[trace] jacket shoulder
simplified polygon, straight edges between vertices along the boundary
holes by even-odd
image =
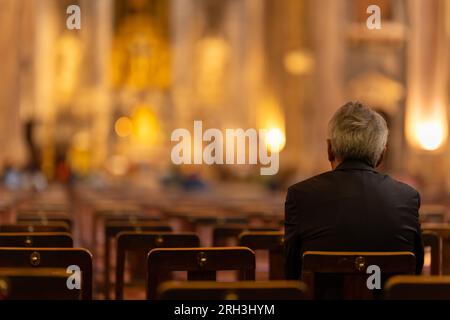
[[[397,180],[393,178],[388,175],[385,175],[386,179],[389,179],[392,184],[400,191],[406,194],[414,196],[420,196],[419,192],[413,187],[403,182]]]
[[[318,186],[322,185],[331,179],[332,175],[332,171],[329,171],[309,178],[305,180],[299,182],[292,185],[288,188],[288,192],[296,192],[309,191],[316,188]]]

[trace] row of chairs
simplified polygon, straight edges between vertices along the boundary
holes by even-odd
[[[200,241],[196,235],[191,233],[183,235],[166,233],[165,235],[148,232],[127,231],[118,233],[115,238],[117,247],[116,256],[116,297],[121,298],[123,294],[123,287],[125,256],[126,253],[137,253],[141,252],[141,257],[145,257],[145,253],[155,248],[162,247],[199,247]],[[283,242],[283,232],[279,231],[247,231],[237,228],[234,232],[238,229],[240,233],[236,245],[247,247],[253,250],[263,250],[269,253],[269,280],[280,280],[284,279]],[[441,268],[442,260],[442,251],[441,238],[435,233],[428,231],[423,231],[423,237],[426,247],[430,248],[431,257],[430,266],[430,275],[440,275],[442,272]],[[105,280],[109,285],[109,270],[110,264],[105,261],[107,268],[105,274]],[[144,259],[141,258],[141,266]],[[106,251],[109,252],[110,246]]]
[[[92,256],[88,250],[76,248],[58,248],[32,247],[28,248],[10,247],[0,247],[0,281],[3,285],[3,296],[8,299],[79,299],[88,300],[92,299]],[[68,277],[67,268],[72,265],[80,267],[80,278],[81,290],[69,290],[66,281]]]
[[[103,293],[106,299],[111,298],[111,278],[112,264],[114,260],[111,259],[112,253],[116,253],[116,274],[115,272],[116,290],[120,292],[123,285],[123,277],[122,272],[124,262],[121,261],[124,256],[120,249],[123,245],[119,235],[122,232],[134,232],[138,233],[153,232],[173,232],[173,228],[168,224],[167,220],[162,220],[160,216],[147,216],[138,211],[128,209],[108,211],[104,209],[94,212],[93,227],[94,232],[93,239],[97,241],[97,235],[99,228],[99,224],[103,224],[104,231],[103,236]],[[281,229],[277,226],[265,227],[250,227],[243,223],[248,220],[241,218],[229,218],[225,219],[216,217],[208,218],[204,216],[197,217],[189,215],[189,223],[201,224],[220,223],[213,231],[213,246],[237,245],[236,241],[229,242],[230,239],[237,238],[240,233],[247,230],[257,231],[276,230]],[[144,274],[142,266],[144,264],[145,250],[140,249],[139,252],[129,252],[129,256],[134,257],[133,270],[133,274]],[[140,246],[135,243],[133,248],[146,248],[147,252],[153,248],[152,240],[146,239],[149,243],[144,243]],[[175,241],[174,246],[183,247],[189,247],[192,241]],[[180,215],[171,214],[171,218],[180,218]],[[202,245],[199,238],[195,246]],[[112,249],[115,242],[117,250]],[[120,297],[121,293],[116,292],[116,296]],[[172,246],[168,241],[165,246]],[[96,241],[93,248],[97,248]],[[98,251],[96,250],[97,255],[101,256]],[[281,246],[279,251],[281,254]],[[141,268],[137,267],[139,264]]]
[[[214,230],[213,239],[213,245],[216,246],[226,244],[226,238],[237,238],[238,234],[244,229],[256,231],[266,231],[279,229],[279,226],[273,225],[259,228],[249,227],[247,218],[237,217],[225,218],[214,216],[197,216],[190,214],[184,216],[180,214],[176,215],[169,212],[167,215],[171,217],[184,217],[198,224],[207,223],[212,223],[218,225]],[[48,228],[55,227],[54,231],[66,232],[71,232],[73,226],[73,222],[70,216],[59,207],[46,206],[42,208],[21,210],[17,216],[17,223],[26,225],[33,224],[39,224]],[[155,216],[149,217],[144,215],[138,207],[126,207],[114,209],[107,207],[94,212],[94,230],[96,230],[97,223],[96,222],[99,218],[108,223],[117,223],[116,229],[121,228],[120,224],[126,223],[130,224],[132,228],[139,230],[141,224],[144,228],[146,223],[161,222],[161,216]],[[423,229],[437,233],[443,240],[443,246],[447,245],[450,235],[450,225],[442,224],[424,224]],[[443,258],[448,261],[448,256]],[[167,220],[164,224],[167,224]]]
[[[159,222],[153,218],[146,221],[128,216],[119,218],[114,221],[109,221],[105,226],[105,237],[110,240],[113,238],[117,238],[117,252],[116,288],[116,296],[120,298],[120,294],[121,280],[123,277],[120,270],[125,263],[124,254],[120,254],[119,236],[122,236],[121,232],[127,233],[131,233],[123,238],[128,238],[128,241],[135,244],[127,248],[133,249],[137,248],[135,240],[132,240],[135,232],[139,235],[146,231],[145,226],[149,227],[148,231],[169,232],[171,231],[170,227]],[[424,240],[431,248],[431,268],[432,274],[439,274],[441,269],[441,264],[440,253],[442,252],[441,245],[441,239],[446,237],[436,237],[436,232],[444,230],[443,235],[445,236],[445,228],[438,226],[423,226],[429,229],[432,227],[435,233],[429,232],[424,232]],[[42,227],[48,227],[55,223],[65,222],[67,226],[70,230],[72,223],[57,219],[62,218],[54,213],[51,215],[44,215],[40,214],[38,218],[29,216],[23,217],[18,217],[18,222],[23,224],[28,229],[24,232],[33,231],[37,228]],[[214,232],[214,239],[220,239],[213,242],[217,246],[222,241],[228,237],[234,238],[244,229],[235,224],[234,226],[225,226],[217,227]],[[273,260],[276,267],[272,268],[272,262],[270,270],[282,270],[282,234],[272,231],[260,231],[261,233],[268,232],[274,232],[276,236],[277,241],[272,241],[272,245],[274,245],[273,254],[276,258]],[[111,251],[110,246],[110,241],[105,241],[105,256]],[[261,238],[253,245],[260,245],[259,249],[268,250],[267,246],[261,245]],[[146,250],[152,248],[145,242],[141,248]],[[28,235],[28,240],[24,240],[25,245],[30,245],[30,235]],[[160,242],[163,237],[159,236],[154,242]],[[239,240],[239,244],[254,248],[249,244],[242,244]],[[41,225],[38,224],[34,225],[37,221],[41,221]],[[36,240],[31,240],[31,243],[36,243]],[[106,265],[109,260],[108,258],[105,262]],[[119,272],[119,278],[117,275],[117,269]],[[125,246],[124,252],[128,251]],[[271,279],[277,278],[271,276]],[[121,255],[123,258],[118,259]],[[282,275],[280,271],[280,279]],[[181,248],[181,245],[176,246]],[[67,240],[67,233],[65,237]],[[152,247],[159,247],[157,245]]]
[[[246,218],[231,217],[227,219],[215,216],[196,216],[191,214],[171,213],[169,212],[166,216],[174,218],[187,218],[191,224],[210,224],[214,225],[212,241],[212,246],[236,245],[238,236],[241,232],[246,230],[251,231],[273,231],[280,230],[280,226],[276,224],[257,227],[256,228],[245,224]],[[423,224],[424,236],[424,241],[427,246],[431,248],[431,274],[436,275],[441,273],[450,275],[450,225],[442,224]],[[120,231],[133,230],[141,230],[145,229],[146,218],[149,223],[158,221],[162,224],[167,224],[167,222],[161,222],[161,216],[155,217],[144,217],[136,208],[136,211],[128,213],[124,210],[111,211],[105,210],[95,215],[96,219],[100,216],[104,219],[105,225],[115,222],[113,219],[120,223],[127,222],[131,225]],[[105,238],[104,255],[108,255],[110,251],[106,249],[110,242],[108,237],[113,238],[119,233],[120,225],[116,225],[115,234],[110,232],[105,226]],[[441,239],[435,238],[436,233]],[[234,243],[229,241],[229,239],[234,239]],[[105,266],[107,257],[105,257]]]
[[[111,263],[110,265],[111,239],[115,234],[116,250],[116,263],[115,278],[116,298],[121,299],[123,295],[124,278],[126,255],[137,256],[136,264],[141,266],[141,270],[132,270],[142,275],[142,267],[145,263],[145,256],[151,250],[157,248],[173,248],[200,247],[200,240],[197,234],[193,233],[171,233],[170,230],[166,230],[159,225],[149,226],[138,231],[121,231],[125,228],[117,228],[111,229],[108,224],[106,227],[105,258],[104,263],[105,297],[109,299],[110,285],[110,279]],[[238,241],[238,245],[251,248],[253,250],[264,250],[269,252],[269,279],[284,279],[282,251],[283,253],[283,232],[279,231],[248,231],[241,234]]]
[[[147,217],[138,212],[128,212],[120,210],[116,211],[112,211],[105,210],[99,212],[104,217],[106,223],[112,226],[105,228],[105,238],[109,237],[113,238],[121,231],[134,230],[138,231],[143,230],[148,226],[150,230],[154,230],[155,226],[154,222],[161,221],[159,217]],[[28,212],[21,212],[17,218],[17,223],[27,225],[31,229],[26,231],[32,231],[33,227],[29,224],[41,224],[41,231],[49,231],[70,232],[73,224],[71,218],[66,214],[59,212],[44,212],[41,210],[37,210],[33,214],[28,208]],[[244,224],[231,223],[222,221],[220,225],[214,228],[213,241],[214,246],[226,245],[229,238],[236,238],[243,230],[258,231],[278,230],[277,226],[263,227],[254,228]],[[442,245],[446,245],[450,236],[450,226],[438,224],[425,224],[424,230],[435,232],[444,240]],[[162,223],[159,227],[167,230],[171,229],[166,222]],[[12,226],[18,232],[23,231],[17,226]],[[236,217],[230,220],[235,221]],[[4,225],[2,228],[8,227]],[[444,256],[446,251],[444,249]]]
[[[304,282],[294,281],[262,281],[258,282],[246,281],[230,283],[205,281],[193,281],[191,282],[165,282],[159,288],[157,296],[162,300],[302,300],[311,299],[311,294]],[[450,276],[415,276],[401,275],[391,277],[387,282],[384,289],[384,299],[389,300],[450,300]]]
[[[336,289],[335,284],[323,287],[317,277],[340,274],[343,278],[342,299],[373,298],[373,293],[366,286],[367,276],[364,267],[373,264],[379,265],[384,277],[400,274],[414,274],[415,258],[412,253],[384,253],[306,252],[303,258],[302,283],[281,281],[253,282],[255,273],[255,259],[253,251],[248,248],[240,247],[218,248],[161,248],[150,250],[147,260],[147,299],[181,299],[185,300],[200,299],[297,299],[326,298],[327,294],[321,296],[324,289]],[[30,298],[44,298],[48,297],[71,298],[75,293],[62,286],[67,275],[63,273],[68,263],[79,266],[81,273],[81,288],[79,299],[92,299],[92,257],[87,250],[68,248],[0,248],[0,290],[5,297],[10,298],[9,290],[18,297],[23,294]],[[386,284],[386,297],[391,299],[406,298],[450,299],[450,277],[436,277],[410,276],[408,277],[394,277]],[[219,270],[239,270],[239,280],[245,282],[229,283],[213,283]],[[31,287],[28,282],[22,282],[18,289],[13,285],[11,290],[3,278],[29,278],[46,280],[45,285],[41,287],[34,281]],[[186,283],[166,282],[170,271],[187,271],[188,280],[201,282]],[[56,287],[52,289],[52,282],[48,279],[56,281]],[[278,290],[281,295],[274,295]]]
[[[111,209],[105,208],[94,211],[94,230],[98,230],[98,222],[102,221],[104,225],[103,268],[103,275],[104,295],[108,300],[110,296],[111,283],[109,274],[111,270],[111,242],[121,232],[131,231],[140,232],[148,231],[171,232],[172,228],[165,223],[161,223],[159,218],[145,216],[135,207],[119,207]],[[19,211],[16,225],[2,226],[3,231],[15,232],[34,231],[60,232],[62,231],[71,232],[73,223],[69,215],[63,212],[53,210],[39,209],[34,210],[28,209]],[[220,218],[221,226],[214,230],[213,244],[217,247],[221,243],[226,244],[227,240],[236,236],[244,230],[275,230],[278,228],[249,228],[243,224],[246,219],[238,218],[225,219]],[[191,216],[188,218],[197,223],[208,223],[214,220],[208,219],[204,217],[195,217]],[[97,232],[95,231],[95,235],[93,238],[95,241]],[[117,285],[120,287],[120,280]],[[226,224],[232,222],[232,225]],[[142,257],[140,263],[142,266]]]
[[[109,257],[111,240],[117,236],[117,247],[116,294],[119,299],[123,294],[123,286],[125,259],[125,255],[127,251],[137,250],[145,253],[153,247],[200,247],[200,240],[196,234],[170,234],[171,228],[164,224],[157,222],[157,219],[114,215],[107,222],[105,226],[105,233],[104,259],[106,270],[105,274],[109,273]],[[16,225],[2,225],[0,229],[0,247],[29,247],[35,249],[49,247],[73,247],[73,241],[69,232],[59,232],[63,231],[70,231],[72,224],[65,215],[52,213],[47,215],[40,212],[36,216],[18,214]],[[237,230],[243,230],[242,226],[225,229],[232,232],[232,236],[236,234]],[[160,232],[157,234],[144,234],[145,231]],[[228,234],[223,235],[219,232],[220,237],[227,238]],[[108,281],[106,276],[105,281],[108,289]],[[127,234],[127,230],[134,231]]]

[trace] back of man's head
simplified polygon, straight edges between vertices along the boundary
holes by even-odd
[[[359,160],[367,163],[374,167],[377,166],[381,158],[386,147],[388,135],[388,130],[386,122],[382,116],[373,110],[359,102],[349,102],[336,111],[329,123],[328,129],[329,141],[333,155],[340,162],[347,160]]]

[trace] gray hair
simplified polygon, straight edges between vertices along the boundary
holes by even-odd
[[[378,163],[387,144],[388,130],[385,119],[378,113],[359,102],[349,102],[336,111],[329,123],[328,128],[328,133],[332,150],[335,157],[341,161],[348,160],[362,160],[375,167]]]

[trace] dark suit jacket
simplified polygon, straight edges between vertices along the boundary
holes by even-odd
[[[335,170],[327,172],[291,186],[288,190],[285,206],[285,271],[288,279],[299,279],[301,272],[301,256],[306,251],[409,251],[415,254],[417,263],[416,272],[420,274],[423,266],[424,252],[418,213],[420,205],[420,197],[418,192],[410,186],[395,180],[386,175],[379,173],[372,167],[360,161],[344,161]]]

